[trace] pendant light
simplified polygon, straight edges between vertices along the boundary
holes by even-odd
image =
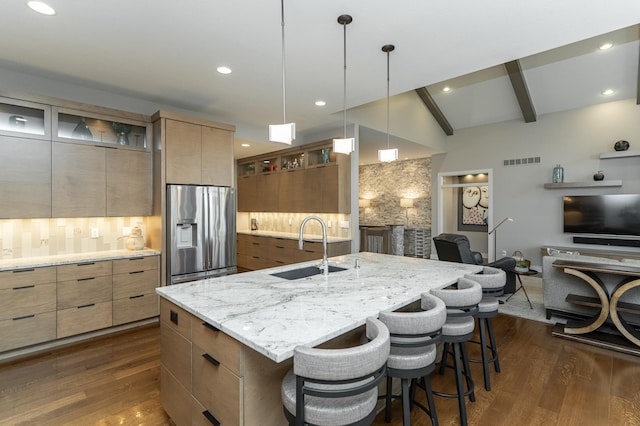
[[[344,130],[342,139],[333,139],[333,152],[348,154],[355,150],[355,138],[347,138],[347,124],[346,115],[347,111],[346,104],[346,72],[347,68],[346,61],[346,26],[352,22],[352,17],[347,14],[338,16],[337,22],[343,26],[344,34],[344,61],[343,94],[343,124]]]
[[[282,37],[282,77],[283,111],[283,124],[277,125],[269,125],[269,141],[274,142],[278,142],[288,144],[290,145],[295,138],[295,123],[286,123],[286,90],[285,67],[285,32],[284,9],[284,0],[281,0],[281,15]]]
[[[391,149],[390,146],[389,119],[389,101],[390,97],[389,92],[389,53],[395,49],[394,45],[389,44],[382,47],[382,51],[387,54],[387,149],[378,150],[378,160],[382,162],[389,162],[394,161],[398,159],[398,148]]]

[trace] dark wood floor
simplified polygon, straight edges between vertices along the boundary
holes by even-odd
[[[481,365],[472,365],[476,385],[476,403],[467,403],[470,425],[640,425],[640,358],[609,351],[551,336],[551,325],[500,315],[494,322],[499,345],[502,373],[492,375],[492,392],[485,391],[481,384]],[[159,327],[153,326],[58,350],[28,359],[0,365],[0,425],[94,425],[167,425],[169,421],[159,402]],[[441,425],[457,425],[459,421],[456,400],[436,397],[436,405]],[[433,387],[442,390],[452,384],[452,375],[433,376]],[[412,425],[431,425],[426,416],[416,408],[412,414]],[[401,426],[400,408],[395,404],[392,425]],[[379,416],[374,425],[387,425]]]

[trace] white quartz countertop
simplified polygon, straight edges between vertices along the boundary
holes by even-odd
[[[280,238],[288,239],[292,239],[299,240],[299,232],[287,232],[271,231],[257,230],[253,231],[247,230],[238,230],[237,233],[242,234],[257,236]],[[305,231],[304,238],[305,241],[322,241],[322,235],[311,234]],[[347,241],[351,241],[351,238],[347,237],[336,237],[328,236],[327,239],[329,243]]]
[[[22,258],[0,259],[0,271],[9,270],[20,268],[29,268],[51,266],[82,262],[86,262],[110,260],[135,257],[160,255],[159,251],[150,249],[136,250],[113,250],[96,252],[78,253]]]
[[[371,253],[359,253],[330,258],[330,264],[348,268],[344,271],[331,273],[327,278],[320,275],[294,280],[278,278],[269,274],[317,264],[317,262],[308,262],[158,288],[158,294],[274,361],[280,362],[292,357],[295,346],[302,345],[315,346],[363,325],[369,316],[377,316],[380,310],[395,310],[419,299],[421,294],[432,288],[441,288],[454,283],[464,274],[479,272],[482,266]],[[354,269],[355,259],[359,259],[360,269]]]

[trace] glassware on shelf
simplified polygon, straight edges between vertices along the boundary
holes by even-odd
[[[89,140],[93,141],[93,135],[86,123],[84,118],[82,118],[75,127],[72,133],[73,137],[78,139]]]
[[[554,167],[553,171],[552,180],[553,183],[560,183],[564,182],[564,168],[559,164],[558,164]]]

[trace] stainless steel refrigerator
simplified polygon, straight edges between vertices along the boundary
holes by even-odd
[[[232,188],[226,187],[185,185],[167,185],[167,284],[174,284],[233,273],[237,271],[236,252],[236,207],[235,192]]]

